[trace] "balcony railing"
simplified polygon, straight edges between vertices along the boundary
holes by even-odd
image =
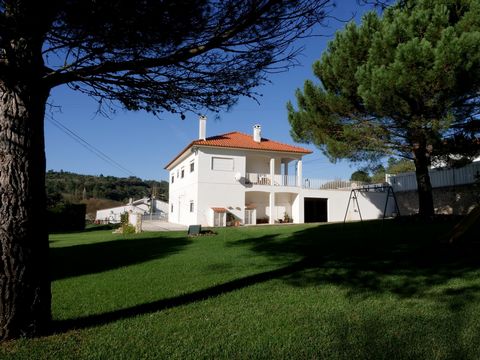
[[[273,178],[270,174],[246,173],[245,180],[245,184],[258,185],[289,186],[292,187],[301,187],[307,189],[337,190],[348,190],[365,185],[362,182],[345,180],[335,180],[317,179],[305,178],[299,185],[297,176],[293,175],[273,175]]]
[[[263,185],[286,186],[297,186],[297,177],[294,175],[273,175],[273,179],[270,174],[247,173],[245,177],[247,184],[258,185]]]
[[[306,177],[303,181],[302,187],[306,189],[332,190],[349,190],[360,187],[366,184],[362,182],[358,181],[342,180],[338,179],[334,180],[307,178]]]

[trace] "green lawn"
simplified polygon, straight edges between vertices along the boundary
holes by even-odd
[[[385,359],[480,359],[480,270],[478,244],[470,242],[452,247],[438,243],[438,238],[452,227],[451,221],[428,224],[390,221],[348,224],[272,226],[219,229],[217,235],[189,238],[183,233],[148,233],[124,237],[107,230],[51,235],[51,267],[55,334],[41,338],[13,341],[0,345],[0,359],[147,359],[230,358]]]

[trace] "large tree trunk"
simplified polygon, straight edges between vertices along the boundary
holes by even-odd
[[[418,190],[419,208],[419,215],[423,217],[430,217],[434,215],[434,211],[432,191],[432,187],[428,170],[429,163],[429,155],[425,145],[423,144],[414,149],[415,160],[414,158],[417,185]]]
[[[48,90],[39,85],[41,81],[33,80],[28,74],[19,80],[17,75],[9,79],[0,81],[0,244],[1,267],[0,272],[0,340],[25,336],[35,336],[42,333],[47,327],[51,318],[51,297],[48,270],[48,238],[45,207],[45,162],[44,139],[44,116]]]

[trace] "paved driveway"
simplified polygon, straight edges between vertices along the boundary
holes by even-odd
[[[142,230],[145,231],[185,231],[189,228],[188,227],[184,225],[175,224],[164,221],[156,220],[143,220],[142,225]]]

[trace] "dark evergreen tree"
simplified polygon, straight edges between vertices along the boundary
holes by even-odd
[[[288,104],[289,118],[292,136],[297,140],[316,144],[333,160],[343,158],[362,161],[377,161],[386,155],[394,155],[413,160],[417,177],[420,215],[431,216],[434,212],[431,186],[428,169],[432,157],[453,151],[460,153],[478,153],[480,143],[478,139],[479,130],[478,121],[480,106],[480,2],[475,0],[405,0],[389,7],[380,15],[376,12],[367,13],[359,26],[352,22],[342,31],[338,32],[319,61],[314,64],[314,74],[322,81],[318,85],[306,80],[303,91],[296,92],[298,107]]]
[[[370,175],[366,171],[362,170],[358,170],[353,173],[352,174],[350,180],[353,181],[358,181],[366,183],[370,183],[371,181]]]

